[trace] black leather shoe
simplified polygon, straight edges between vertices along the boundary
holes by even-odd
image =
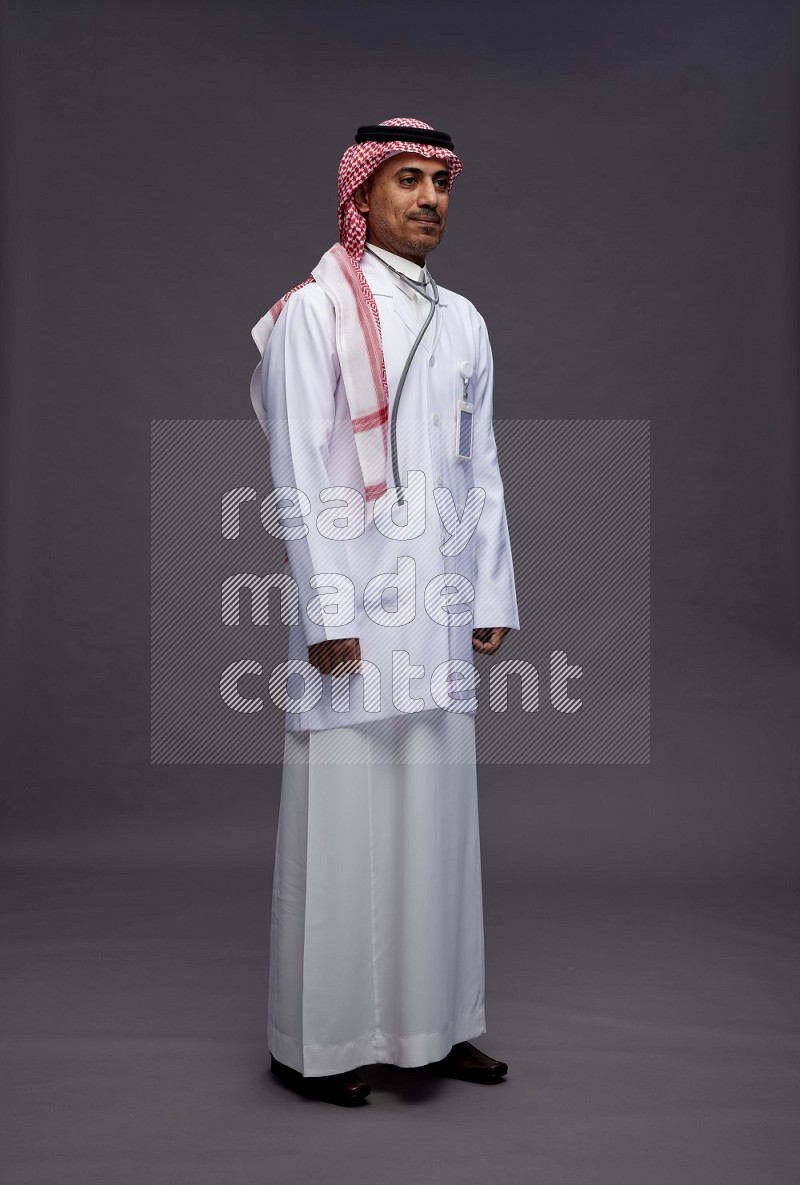
[[[439,1062],[431,1063],[426,1069],[441,1076],[486,1084],[491,1084],[501,1081],[508,1072],[508,1064],[487,1056],[466,1040],[454,1045],[447,1056]]]
[[[306,1077],[294,1069],[282,1063],[271,1054],[270,1071],[293,1090],[306,1097],[343,1106],[353,1106],[361,1103],[371,1091],[371,1087],[354,1070],[331,1075]]]

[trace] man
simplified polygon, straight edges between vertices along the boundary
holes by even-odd
[[[289,663],[302,687],[286,694],[286,734],[271,918],[268,1035],[272,1071],[286,1084],[307,1095],[346,1105],[364,1100],[370,1089],[355,1067],[378,1061],[486,1083],[500,1082],[508,1066],[476,1049],[468,1040],[485,1032],[483,931],[474,728],[474,654],[494,654],[509,630],[519,628],[511,554],[492,421],[492,359],[485,323],[468,300],[436,285],[424,263],[444,234],[452,184],[463,168],[447,135],[416,119],[400,118],[360,129],[339,166],[339,242],[326,253],[308,280],[285,295],[252,331],[263,356],[250,385],[254,409],[270,441],[274,526],[286,543],[286,564],[300,592],[301,612],[290,628]]]

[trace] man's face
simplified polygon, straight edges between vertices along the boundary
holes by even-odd
[[[355,207],[367,218],[367,241],[424,266],[425,255],[439,244],[444,232],[449,202],[449,172],[443,161],[428,158],[412,153],[393,155],[381,165],[354,194]]]

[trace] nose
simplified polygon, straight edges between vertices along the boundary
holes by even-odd
[[[418,205],[435,209],[438,205],[440,192],[434,184],[430,177],[425,177],[418,191]]]

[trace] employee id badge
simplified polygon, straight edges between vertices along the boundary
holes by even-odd
[[[473,447],[473,421],[474,405],[469,399],[469,381],[473,373],[473,366],[468,362],[462,362],[458,368],[463,381],[463,395],[457,404],[455,450],[456,458],[465,461],[471,460]]]
[[[473,437],[473,422],[474,404],[462,398],[457,405],[456,430],[456,459],[467,461],[472,459]]]

